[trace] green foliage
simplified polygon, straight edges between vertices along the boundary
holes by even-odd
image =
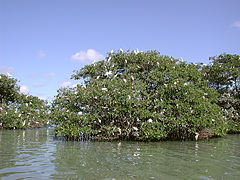
[[[205,73],[210,85],[216,89],[220,94],[217,104],[222,107],[223,116],[227,122],[228,128],[228,133],[233,133],[240,132],[240,55],[223,54],[216,57],[209,58],[213,61],[211,64],[203,68],[203,70]]]
[[[34,96],[21,94],[19,91],[19,86],[16,85],[17,80],[14,79],[1,74],[0,76],[2,81],[0,87],[2,88],[0,93],[1,93],[2,100],[0,104],[0,127],[11,129],[20,128],[36,127],[45,126],[48,124],[49,114],[47,113],[49,108],[48,107],[47,102],[44,101]],[[7,90],[3,88],[9,88],[10,86],[11,88]],[[10,85],[7,83],[11,83]]]
[[[0,101],[1,105],[3,103],[9,104],[7,103],[16,101],[19,89],[20,89],[18,85],[16,84],[17,82],[17,80],[13,78],[9,78],[9,77],[3,74],[0,74]]]
[[[94,138],[101,139],[153,140],[194,138],[196,132],[200,132],[207,129],[211,129],[212,135],[224,135],[226,131],[225,124],[220,107],[216,104],[218,95],[216,91],[209,87],[206,78],[198,65],[191,64],[166,56],[161,56],[157,51],[150,51],[145,53],[131,52],[125,52],[109,53],[105,61],[101,61],[94,64],[85,66],[74,74],[72,78],[76,80],[84,79],[84,85],[79,84],[76,88],[60,89],[53,103],[52,112],[52,116],[53,122],[56,126],[56,133],[71,138],[77,138],[90,135]]]

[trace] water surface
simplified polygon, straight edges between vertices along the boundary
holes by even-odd
[[[179,142],[177,141],[155,142],[148,143],[138,142],[77,142],[60,140],[54,138],[52,129],[35,129],[31,130],[0,130],[0,179],[97,179],[150,179],[177,180],[181,179],[208,180],[240,180],[240,135],[229,135],[223,138],[218,138],[196,142],[190,141]]]

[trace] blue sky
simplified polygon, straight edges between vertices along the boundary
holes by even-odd
[[[181,57],[188,62],[198,62],[209,63],[208,58],[223,53],[240,54],[240,0],[114,0],[0,0],[0,73],[10,72],[13,77],[17,78],[20,82],[22,92],[28,93],[46,99],[50,99],[55,95],[58,88],[63,85],[72,85],[77,82],[70,81],[70,77],[73,71],[91,63],[93,59],[97,60],[102,59],[113,49],[134,50],[137,48],[141,51],[154,50],[158,50],[164,55],[168,55],[177,58]]]

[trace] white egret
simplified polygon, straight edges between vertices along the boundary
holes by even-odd
[[[195,139],[197,142],[199,135],[199,133],[197,131],[195,134]]]
[[[111,54],[115,53],[114,52],[114,50],[111,50]]]
[[[7,76],[10,77],[11,77],[11,75],[8,71],[7,73]]]
[[[82,115],[82,114],[81,110],[79,113],[78,111],[78,115]]]
[[[152,123],[152,119],[148,119],[148,122],[151,123]]]
[[[111,57],[109,57],[107,61],[109,62],[111,59]]]
[[[102,91],[107,91],[107,88],[102,88]]]
[[[22,126],[25,126],[26,122],[26,120],[24,120]]]
[[[128,81],[125,79],[122,80],[126,83]]]
[[[110,72],[106,72],[105,75],[107,76],[112,75],[112,71],[108,71]]]
[[[121,47],[120,49],[121,53],[123,53],[123,49]]]
[[[182,57],[180,58],[182,63],[184,62],[183,58]]]
[[[138,128],[137,127],[133,127],[134,130],[137,131],[138,131]]]
[[[99,77],[98,75],[96,79],[99,79],[100,75]]]
[[[136,52],[139,53],[139,50],[138,47]]]

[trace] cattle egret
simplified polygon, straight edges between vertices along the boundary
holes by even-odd
[[[98,120],[100,124],[101,122],[100,118],[99,120]]]
[[[148,119],[148,122],[151,123],[152,123],[152,119]]]
[[[102,91],[107,91],[107,88],[102,88]]]
[[[111,59],[111,58],[110,56],[108,59],[108,63]]]
[[[99,79],[100,75],[99,77],[98,75],[96,79]]]
[[[11,74],[7,72],[7,76],[10,77],[11,77]]]
[[[24,119],[22,126],[25,126],[26,121]]]
[[[21,114],[19,114],[18,117],[21,117]]]
[[[214,118],[213,120],[212,118],[212,122],[215,122]]]
[[[133,127],[134,130],[137,131],[138,131],[138,128],[137,127]]]
[[[197,142],[199,135],[200,134],[196,132],[195,135],[195,139]]]
[[[125,62],[127,65],[127,60],[125,58]]]
[[[112,71],[108,71],[110,72],[106,72],[105,75],[107,76],[112,75]]]
[[[138,47],[136,52],[139,53],[139,50]]]
[[[187,86],[187,83],[184,83],[184,86]]]
[[[82,115],[82,114],[81,110],[79,113],[78,111],[78,115]]]
[[[128,97],[129,101],[131,98],[131,96],[129,94]]]
[[[131,78],[134,82],[134,77],[132,76],[131,77]]]
[[[111,54],[115,53],[114,52],[114,50],[111,50]]]
[[[121,53],[123,53],[123,49],[121,47],[120,49]]]
[[[125,79],[122,80],[126,83],[128,81]]]
[[[180,58],[182,63],[183,62],[184,62],[182,57]]]

